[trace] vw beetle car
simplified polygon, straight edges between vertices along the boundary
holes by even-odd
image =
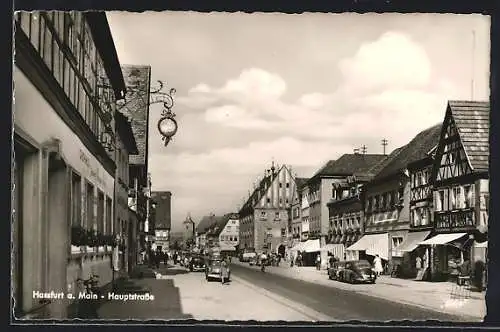
[[[189,269],[192,273],[193,272],[205,271],[205,260],[202,256],[196,255],[192,257],[189,264]]]
[[[376,275],[372,268],[370,263],[365,260],[359,260],[355,261],[351,261],[345,262],[344,268],[338,271],[338,280],[342,281],[346,281],[352,283],[370,283],[374,284],[376,280]]]

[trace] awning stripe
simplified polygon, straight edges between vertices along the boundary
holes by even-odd
[[[466,233],[452,233],[450,234],[439,234],[431,238],[424,241],[420,242],[421,245],[443,245],[458,239],[468,234]]]

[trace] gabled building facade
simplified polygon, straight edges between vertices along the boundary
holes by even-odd
[[[294,198],[297,196],[295,180],[291,173],[290,168],[284,165],[275,169],[274,162],[272,166],[267,172],[266,176],[262,179],[257,187],[239,211],[240,221],[240,240],[241,244],[240,249],[252,249],[258,252],[264,251],[280,253],[284,257],[286,252],[288,238],[287,233],[289,221],[289,211]]]
[[[421,243],[431,248],[431,273],[435,279],[453,275],[457,273],[454,264],[470,259],[474,270],[478,270],[476,278],[481,279],[486,259],[489,199],[489,120],[490,106],[488,102],[457,101],[449,101],[432,171],[432,178],[434,201],[434,230],[437,235]]]
[[[155,221],[150,225],[153,230],[155,235],[154,240],[158,248],[160,246],[162,250],[170,248],[171,213],[171,201],[172,193],[169,191],[153,191],[151,194],[151,198],[155,207],[154,210],[154,218],[151,219]]]

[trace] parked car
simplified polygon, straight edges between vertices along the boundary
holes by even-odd
[[[249,265],[251,266],[256,265],[258,265],[258,262],[259,260],[257,255],[253,255],[255,256],[250,257],[248,263],[249,261]]]
[[[330,280],[338,280],[340,275],[340,271],[344,269],[345,267],[345,263],[347,262],[335,262],[332,266],[328,268],[328,276]]]
[[[222,260],[209,260],[209,261],[205,269],[206,280],[209,281],[214,279],[221,280],[222,278]],[[230,279],[230,271],[229,266],[227,266],[228,272],[228,282]]]
[[[192,257],[190,263],[189,268],[191,272],[205,271],[205,258],[201,256],[197,255]]]
[[[376,275],[372,268],[371,264],[365,260],[360,260],[356,261],[347,261],[342,269],[339,269],[338,274],[338,280],[342,281],[346,281],[352,283],[358,283],[356,282],[365,283],[375,283],[376,279]]]

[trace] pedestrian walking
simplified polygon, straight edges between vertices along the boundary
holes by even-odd
[[[377,275],[377,276],[381,276],[380,275],[383,271],[382,261],[378,254],[375,257],[373,262],[374,266],[374,270]]]
[[[227,280],[228,282],[229,275],[229,271],[228,264],[226,260],[222,260],[221,265],[221,281],[222,285],[226,284]]]
[[[321,257],[319,253],[316,258],[316,269],[319,270],[320,270],[321,266]]]

